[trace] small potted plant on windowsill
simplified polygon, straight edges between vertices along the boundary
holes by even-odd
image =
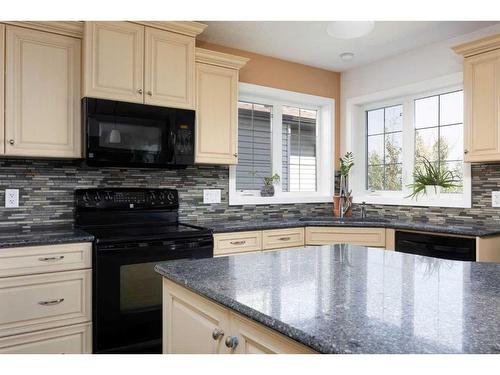
[[[260,193],[262,197],[270,197],[274,196],[275,193],[274,184],[279,182],[280,180],[280,176],[276,173],[270,177],[263,177],[264,186],[262,188],[260,192]]]
[[[460,186],[460,181],[452,171],[442,169],[439,165],[437,167],[425,157],[421,157],[422,162],[421,166],[416,166],[413,174],[414,182],[407,186],[412,189],[412,193],[407,197],[418,199],[419,196],[426,195],[430,198],[439,198],[442,189],[446,189],[455,188]]]
[[[344,156],[340,158],[340,166],[339,170],[340,174],[340,179],[339,194],[334,194],[333,200],[334,202],[333,212],[336,217],[348,216],[352,216],[352,193],[349,189],[349,174],[351,169],[354,165],[354,157],[352,152],[347,152]],[[341,210],[345,210],[345,212],[341,212]]]

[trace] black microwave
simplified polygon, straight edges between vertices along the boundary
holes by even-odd
[[[183,168],[194,163],[195,115],[196,111],[101,99],[87,97],[82,99],[82,114],[85,127],[85,157],[87,165],[94,166],[140,167],[165,168]]]

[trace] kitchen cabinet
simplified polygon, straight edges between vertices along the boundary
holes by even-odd
[[[258,251],[262,250],[262,231],[243,231],[245,232],[221,233],[213,234],[214,240],[214,255],[217,256],[228,255],[240,253]]]
[[[197,48],[196,53],[196,119],[195,162],[201,164],[237,164],[237,112],[238,90],[238,71],[249,59],[213,51]]]
[[[276,353],[315,353],[311,349],[290,339],[275,331],[238,314],[169,280],[164,277],[163,282],[163,354],[253,354]]]
[[[262,245],[264,250],[304,246],[304,228],[285,228],[287,229],[282,229],[264,230],[262,233]]]
[[[480,39],[480,40],[456,46],[454,51],[464,56],[464,161],[469,162],[491,162],[500,161],[500,34]]]
[[[5,48],[5,25],[0,24],[0,155],[3,155],[5,152],[5,144],[4,135],[5,133],[4,122],[4,73],[3,75],[4,70]]]
[[[91,298],[92,282],[91,259],[92,243],[72,243],[55,245],[3,248],[0,255],[0,299],[2,303],[0,307],[0,353],[91,353],[91,315],[92,311]]]
[[[153,27],[136,22],[93,22],[85,22],[84,37],[85,41],[84,60],[84,85],[83,96],[171,107],[195,109],[195,36],[203,30],[205,26],[194,22],[179,22],[177,28],[175,22],[158,23],[150,23]],[[189,24],[190,29],[183,28],[183,24]]]
[[[306,227],[305,231],[306,235],[306,245],[321,245],[341,243],[375,247],[385,247],[385,228],[338,227]]]
[[[2,145],[6,156],[81,158],[80,79],[81,71],[80,64],[81,44],[80,39],[36,30],[7,25],[5,31],[5,139]]]

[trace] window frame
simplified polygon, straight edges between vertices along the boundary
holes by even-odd
[[[269,105],[273,108],[271,129],[272,173],[277,173],[282,177],[282,106],[290,106],[317,111],[317,124],[316,143],[317,151],[316,155],[317,165],[316,173],[317,181],[317,190],[313,192],[283,192],[281,181],[275,185],[275,195],[271,197],[260,197],[260,190],[250,190],[236,191],[236,165],[230,165],[229,170],[229,205],[260,204],[316,203],[325,202],[331,202],[333,194],[334,182],[334,113],[335,103],[334,99],[245,83],[239,83],[239,101]]]
[[[471,170],[470,163],[463,162],[463,193],[441,193],[440,198],[421,196],[417,199],[407,197],[412,191],[406,186],[412,182],[412,172],[414,168],[415,156],[415,100],[421,98],[449,93],[463,89],[463,79],[460,73],[423,82],[348,100],[346,104],[346,111],[350,111],[346,118],[346,148],[355,154],[355,164],[362,167],[355,170],[351,179],[351,187],[353,191],[353,202],[358,203],[365,202],[371,204],[434,207],[453,207],[470,208],[472,203],[471,194]],[[403,104],[403,151],[402,155],[403,167],[402,173],[403,185],[403,191],[370,191],[366,188],[367,184],[366,131],[366,111],[383,107],[388,107],[399,104]],[[359,142],[360,137],[364,142]]]

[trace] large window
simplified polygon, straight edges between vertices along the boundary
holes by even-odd
[[[370,99],[380,95],[380,99],[371,101],[367,104],[362,102],[367,97],[353,98],[345,107],[352,110],[352,115],[347,114],[347,135],[350,146],[347,150],[355,154],[355,166],[350,180],[355,202],[402,205],[456,207],[471,207],[471,188],[470,165],[463,162],[463,91],[461,85],[450,85],[445,89],[435,89],[431,91],[416,91],[413,95],[410,86],[398,89],[407,93],[399,96],[394,94],[396,90],[370,95]],[[420,196],[416,199],[410,197],[414,171],[421,165],[423,157],[442,170],[451,170],[458,181],[458,186],[444,191],[439,198]]]
[[[251,204],[311,202],[329,201],[333,192],[332,108],[334,104],[332,99],[313,96],[248,84],[240,84],[240,100],[238,106],[238,164],[230,168],[230,204]],[[271,197],[262,197],[260,191],[263,185],[263,178],[275,175],[280,175],[280,182],[275,184],[275,195]]]

